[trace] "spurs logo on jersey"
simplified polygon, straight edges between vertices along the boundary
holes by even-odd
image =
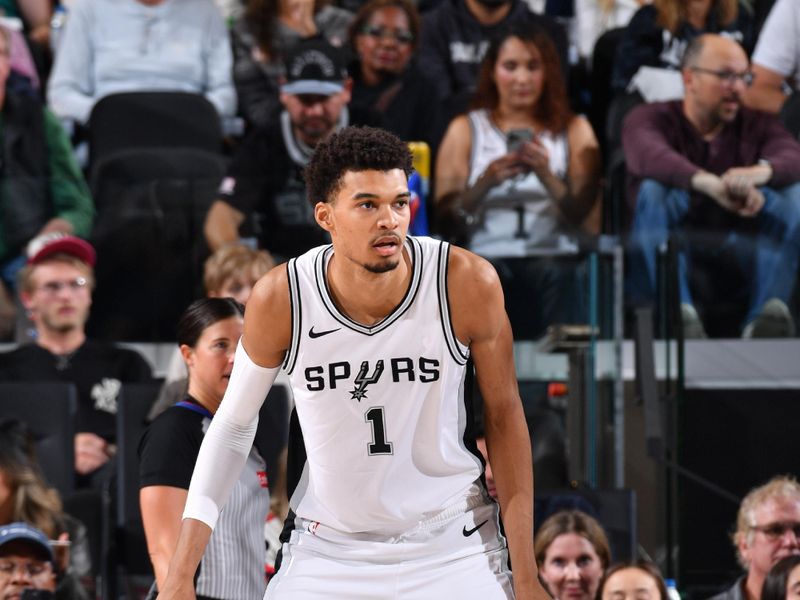
[[[439,360],[421,357],[415,360],[408,357],[388,358],[390,373],[386,375],[391,378],[392,383],[411,382],[418,381],[424,383],[433,383],[440,378]],[[305,369],[306,388],[310,391],[322,391],[328,389],[338,389],[342,383],[350,381],[351,375],[355,371],[350,362],[333,362],[326,365],[312,366]],[[372,363],[367,360],[361,362],[356,376],[352,381],[353,389],[349,392],[352,400],[360,401],[367,397],[368,386],[379,383],[384,373],[385,367],[385,360],[381,359]]]

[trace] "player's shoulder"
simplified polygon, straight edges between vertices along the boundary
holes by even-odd
[[[473,299],[482,295],[493,291],[499,284],[499,278],[495,269],[489,261],[468,250],[451,244],[448,268],[448,287],[450,296],[460,296]]]
[[[258,280],[255,285],[248,301],[248,308],[253,307],[261,311],[265,310],[271,313],[275,311],[279,312],[283,309],[290,310],[288,271],[287,263],[283,263],[276,266],[269,271]]]

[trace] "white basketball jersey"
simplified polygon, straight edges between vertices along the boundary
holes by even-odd
[[[318,247],[289,262],[288,269],[292,309],[292,342],[284,366],[291,380],[308,459],[290,503],[295,515],[349,533],[369,532],[384,535],[399,534],[438,514],[443,508],[476,492],[481,470],[480,460],[463,445],[467,416],[464,401],[464,380],[468,349],[455,338],[450,319],[447,292],[448,244],[424,237],[408,237],[405,248],[412,262],[412,279],[403,301],[379,323],[369,326],[357,323],[337,309],[327,285],[326,270],[333,252],[332,246]]]

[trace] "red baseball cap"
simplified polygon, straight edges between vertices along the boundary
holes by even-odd
[[[92,267],[96,265],[96,253],[92,245],[80,238],[62,233],[53,233],[36,237],[27,245],[28,265],[34,265],[55,254],[66,254],[74,257]]]

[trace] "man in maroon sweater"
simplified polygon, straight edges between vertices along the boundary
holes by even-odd
[[[740,103],[743,92],[752,79],[746,54],[734,40],[711,34],[698,37],[685,51],[682,73],[685,90],[684,100],[638,106],[626,119],[623,128],[623,144],[628,171],[628,199],[635,201],[631,231],[628,293],[633,302],[651,301],[655,298],[657,253],[673,231],[714,233],[721,242],[717,249],[735,253],[750,285],[750,304],[741,335],[745,337],[793,336],[794,324],[787,304],[794,286],[800,248],[800,146],[774,116],[744,108]],[[693,305],[688,280],[693,233],[688,234],[689,247],[679,258],[679,283],[684,332],[687,337],[705,337],[704,327]]]

